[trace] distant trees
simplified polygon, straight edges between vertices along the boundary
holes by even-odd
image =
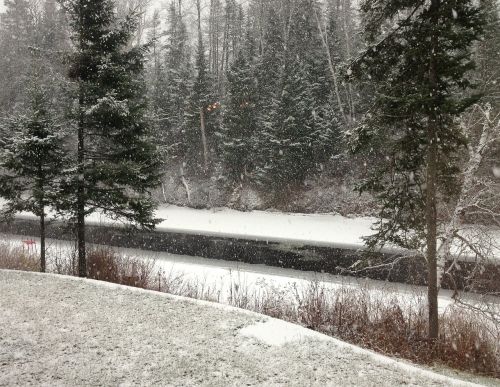
[[[65,192],[67,199],[66,208],[76,219],[79,276],[87,276],[85,244],[85,217],[98,210],[112,217],[125,219],[141,226],[151,228],[156,224],[153,215],[155,205],[148,191],[159,183],[158,158],[149,131],[149,124],[146,118],[146,90],[143,76],[145,47],[140,45],[130,47],[129,43],[137,24],[136,15],[129,15],[123,20],[118,20],[114,12],[114,3],[109,0],[71,0],[66,4],[71,23],[72,39],[75,51],[71,58],[69,75],[76,87],[74,119],[76,150],[75,166],[66,181]]]
[[[27,0],[9,0],[5,2],[6,12],[2,16],[0,26],[0,54],[0,83],[2,86],[0,93],[0,109],[4,112],[11,110],[22,98],[22,94],[23,90],[22,83],[26,78],[30,61],[30,46],[35,42],[36,22],[33,12],[35,6]]]
[[[472,46],[483,34],[484,14],[476,2],[469,0],[446,2],[439,0],[411,2],[364,0],[361,6],[364,19],[365,34],[369,47],[353,65],[354,73],[359,77],[368,77],[375,90],[374,100],[364,119],[353,132],[352,140],[355,147],[378,149],[387,157],[375,167],[372,174],[360,187],[362,191],[370,191],[376,195],[381,205],[380,218],[376,234],[369,239],[370,245],[391,243],[425,252],[428,270],[429,338],[438,339],[438,319],[437,248],[439,219],[438,208],[440,202],[454,197],[458,191],[456,180],[458,170],[455,155],[467,143],[464,134],[456,124],[456,118],[477,99],[465,92],[472,86],[468,74],[473,69]]]
[[[43,83],[50,98],[54,97],[61,84],[57,81],[63,73],[62,53],[66,47],[65,25],[63,15],[52,0],[48,0],[42,4],[32,0],[10,0],[5,2],[6,9],[5,13],[0,15],[0,82],[2,86],[0,90],[0,114],[10,112],[30,98],[27,85],[33,74],[33,62],[37,62],[38,67],[43,66],[44,70],[37,74],[45,80],[39,82]]]
[[[252,173],[255,163],[254,154],[256,150],[253,140],[257,134],[258,128],[257,106],[258,96],[257,84],[253,73],[252,58],[247,58],[241,50],[227,74],[227,91],[220,137],[222,159],[226,167],[227,178],[230,182],[238,184],[244,180],[246,175]]]
[[[338,18],[345,23],[334,32],[325,31],[327,21],[319,2],[308,0],[256,2],[246,11],[238,1],[215,1],[207,2],[206,29],[203,23],[202,1],[193,1],[197,11],[196,39],[189,39],[180,2],[172,2],[168,11],[167,27],[163,29],[158,13],[154,12],[148,36],[154,39],[148,73],[149,91],[158,140],[167,155],[166,159],[178,164],[183,178],[184,174],[199,179],[221,179],[228,183],[227,188],[239,185],[243,175],[246,183],[267,188],[278,198],[294,191],[300,191],[306,178],[314,175],[335,154],[341,151],[340,134],[345,121],[340,113],[339,100],[335,97],[331,70],[335,72],[342,104],[351,113],[348,86],[340,79],[341,64],[347,59],[345,38],[344,27],[353,30],[347,20],[352,12],[339,14]],[[328,34],[343,33],[341,53],[336,53],[335,66],[329,66],[328,53],[336,49],[333,45],[327,50],[328,37],[322,37],[322,33]],[[191,57],[190,43],[195,48]]]
[[[321,163],[327,162],[336,151],[334,144],[339,138],[338,122],[335,118],[332,97],[332,88],[328,62],[322,43],[315,16],[318,5],[315,1],[303,0],[296,2],[289,16],[288,33],[280,43],[280,33],[268,35],[269,45],[264,50],[263,63],[270,63],[270,74],[266,72],[267,66],[260,67],[260,79],[264,90],[275,83],[275,88],[270,90],[266,116],[263,121],[264,130],[262,136],[267,140],[265,145],[261,142],[267,156],[263,158],[264,164],[259,166],[260,177],[268,186],[273,187],[276,195],[291,193],[303,184],[306,178],[319,170]],[[274,70],[278,77],[279,83],[269,78]],[[275,20],[271,13],[271,27],[275,26]],[[277,63],[271,64],[277,59]],[[265,83],[269,79],[269,84]]]
[[[212,138],[217,126],[217,117],[220,106],[220,102],[217,97],[216,88],[216,84],[209,70],[206,56],[201,23],[201,5],[200,0],[197,0],[198,24],[198,34],[195,62],[195,73],[186,108],[183,132],[184,148],[184,159],[190,173],[197,174],[201,173],[208,175],[211,163],[210,159]]]

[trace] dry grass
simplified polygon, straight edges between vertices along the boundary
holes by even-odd
[[[283,302],[283,295],[279,293],[266,293],[266,299],[259,298],[254,304],[252,310],[275,317],[284,319],[323,333],[378,352],[403,358],[426,365],[439,364],[474,373],[496,377],[500,377],[500,328],[485,317],[462,307],[450,307],[440,318],[440,338],[436,343],[427,339],[427,315],[425,304],[416,299],[404,304],[399,300],[376,299],[366,290],[343,287],[335,290],[326,289],[316,282],[311,282],[303,292],[296,292],[296,306],[288,302]]]
[[[40,263],[38,254],[36,252],[23,247],[15,246],[8,242],[0,242],[0,268],[3,269],[15,270],[32,271],[40,271]]]
[[[88,278],[110,282],[130,286],[142,288],[150,288],[154,277],[154,271],[155,261],[148,261],[138,258],[119,255],[109,247],[98,247],[90,249],[87,253],[87,266]]]
[[[389,299],[385,296],[373,296],[368,289],[344,286],[334,290],[325,288],[321,283],[312,281],[303,289],[292,289],[293,299],[290,298],[290,291],[268,284],[258,291],[250,289],[241,279],[238,273],[231,273],[231,282],[225,298],[221,300],[221,290],[210,288],[203,282],[186,280],[183,275],[171,273],[161,276],[161,287],[155,289],[172,294],[211,301],[223,302],[233,306],[258,312],[269,316],[286,320],[346,341],[384,354],[407,359],[417,363],[429,365],[438,364],[473,373],[496,377],[500,377],[500,328],[483,315],[463,307],[450,307],[440,318],[440,338],[436,343],[427,339],[427,314],[425,302],[421,295],[415,295],[404,302],[397,298]]]

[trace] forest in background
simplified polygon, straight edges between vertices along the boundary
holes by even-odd
[[[166,174],[156,196],[159,201],[198,207],[225,206],[244,209],[269,208],[309,212],[338,212],[346,214],[371,214],[376,207],[369,194],[354,193],[355,185],[367,175],[367,167],[385,161],[383,146],[355,154],[350,152],[349,135],[370,108],[375,91],[368,79],[352,81],[350,64],[366,47],[363,38],[363,22],[356,3],[349,0],[329,0],[322,3],[308,0],[251,0],[243,3],[235,0],[179,0],[156,3],[140,0],[115,2],[115,12],[123,19],[131,10],[140,14],[138,27],[128,45],[147,44],[145,79],[148,99],[148,119],[161,155],[162,171]],[[54,0],[6,0],[0,27],[0,112],[5,116],[26,110],[30,100],[29,83],[41,82],[50,97],[50,109],[63,129],[72,104],[71,84],[67,79],[69,57],[72,49],[66,11]],[[493,16],[491,34],[495,37],[476,45],[474,50],[478,65],[472,75],[498,111],[498,19]],[[496,2],[485,1],[484,5],[495,15]],[[489,155],[492,160],[485,168],[485,175],[490,171],[498,154]]]

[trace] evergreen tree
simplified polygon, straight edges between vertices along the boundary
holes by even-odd
[[[207,68],[207,64],[201,29],[201,22],[199,22],[198,38],[198,42],[195,65],[196,75],[193,82],[185,113],[183,135],[184,161],[191,173],[208,173],[210,162],[209,158],[214,146],[212,135],[217,131],[220,106],[215,90],[215,84]]]
[[[470,0],[415,2],[364,0],[361,7],[365,20],[365,33],[369,47],[352,68],[357,76],[369,76],[376,89],[375,98],[371,108],[363,121],[354,132],[353,143],[360,148],[381,148],[387,157],[359,189],[375,192],[380,202],[381,208],[377,233],[367,240],[371,246],[388,242],[410,248],[425,250],[428,269],[429,338],[438,338],[438,323],[436,250],[439,219],[437,209],[440,198],[450,197],[454,193],[453,178],[456,173],[454,155],[464,144],[464,136],[454,124],[454,119],[474,101],[463,92],[471,86],[466,74],[472,69],[471,46],[482,34],[483,16],[475,2]]]
[[[222,147],[222,156],[228,176],[229,181],[233,183],[237,183],[242,181],[245,175],[251,172],[253,168],[253,157],[255,151],[252,140],[257,130],[258,126],[256,110],[257,94],[258,94],[253,70],[251,63],[244,55],[241,50],[227,74],[227,95],[224,106],[222,127],[220,132]]]
[[[259,110],[262,114],[261,121],[266,121],[269,117],[269,111],[273,109],[274,102],[279,95],[280,84],[284,55],[284,43],[283,28],[278,14],[274,8],[270,8],[266,23],[266,29],[263,38],[262,47],[260,47],[261,54],[256,67],[256,77],[258,82],[259,92]]]
[[[167,31],[167,42],[165,58],[165,86],[163,90],[161,110],[162,126],[164,131],[162,134],[164,138],[162,143],[166,145],[170,157],[175,158],[180,157],[180,145],[183,141],[182,130],[184,126],[185,111],[189,96],[190,90],[192,71],[192,67],[190,61],[190,54],[187,29],[180,10],[172,3],[169,13],[169,27]]]
[[[35,45],[35,37],[37,30],[36,6],[28,0],[5,0],[6,12],[1,15],[0,32],[0,83],[1,87],[0,94],[0,110],[7,111],[12,110],[17,104],[21,103],[24,97],[23,95],[24,85],[29,76],[31,57],[31,46]]]
[[[40,251],[41,265],[41,271],[45,272],[46,268],[45,247],[45,224],[46,210],[49,206],[56,207],[59,184],[66,157],[63,148],[63,141],[60,128],[55,124],[45,91],[36,85],[30,89],[31,99],[31,105],[25,115],[18,114],[7,120],[6,124],[9,128],[12,135],[4,141],[0,150],[0,196],[8,201],[3,210],[5,216],[11,217],[19,212],[28,211],[39,217],[41,242]]]
[[[271,131],[267,135],[269,142],[269,154],[262,170],[266,182],[277,192],[288,194],[293,192],[304,183],[305,179],[319,168],[321,163],[326,162],[335,152],[333,147],[334,141],[338,139],[336,123],[332,106],[330,81],[327,64],[314,15],[316,3],[310,0],[301,0],[293,9],[291,17],[291,27],[286,44],[281,77],[281,91],[278,99],[271,108]]]
[[[498,64],[498,59],[500,56],[500,5],[498,1],[494,0],[481,0],[480,5],[486,16],[486,23],[484,37],[477,47],[476,52],[475,59],[477,63],[477,68],[474,74],[480,89],[483,95],[483,102],[489,102],[494,107],[493,114],[500,109],[500,67]]]
[[[78,94],[76,115],[77,147],[75,172],[68,180],[66,189],[69,193],[68,210],[75,216],[77,229],[79,276],[87,276],[85,248],[85,216],[98,210],[112,217],[124,219],[144,227],[151,228],[156,224],[153,218],[154,205],[149,190],[159,183],[157,151],[149,134],[148,122],[145,117],[146,108],[145,87],[143,76],[145,47],[141,46],[130,47],[130,42],[137,24],[136,16],[132,15],[123,20],[117,20],[114,11],[114,3],[110,0],[74,0],[67,3],[71,22],[73,43],[76,51],[71,60],[70,76],[75,82]]]

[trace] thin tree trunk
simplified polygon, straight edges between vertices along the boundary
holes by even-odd
[[[209,33],[208,31],[209,38],[208,47],[209,45],[208,62],[209,70],[213,72],[213,17],[214,8],[213,4],[214,0],[210,0],[209,21]],[[201,33],[201,11],[200,0],[197,0],[198,23],[198,28],[199,36]]]
[[[328,42],[328,38],[325,30],[324,32],[322,24],[316,9],[315,11],[315,16],[318,28],[328,61],[329,68],[330,72],[333,82],[335,95],[336,97],[340,112],[346,123],[349,127],[351,124],[351,117],[345,112],[341,98],[339,89],[337,76],[334,64],[332,59]]]
[[[220,77],[219,70],[219,38],[220,30],[219,32],[220,24],[220,11],[219,6],[220,8],[220,2],[216,0],[215,15],[215,28],[214,33],[215,31],[214,48],[215,53],[214,58],[215,59],[214,66],[214,72],[218,83],[219,81],[219,75]]]
[[[476,146],[469,144],[469,159],[464,172],[464,178],[458,199],[451,217],[445,229],[442,243],[437,253],[438,255],[438,287],[440,287],[444,273],[446,262],[451,256],[452,243],[460,229],[461,218],[463,210],[473,203],[471,203],[475,196],[474,188],[478,188],[474,184],[476,174],[483,160],[484,155],[489,148],[491,139],[495,137],[497,131],[500,132],[500,122],[497,128],[492,123],[487,121],[483,125],[480,137]],[[466,126],[465,131],[470,132],[474,128]],[[453,261],[454,262],[458,259],[455,257]]]
[[[43,274],[46,270],[46,263],[45,240],[45,204],[45,197],[44,182],[46,182],[46,177],[43,170],[41,161],[38,165],[38,175],[37,184],[39,193],[37,196],[39,210],[40,242],[40,270]]]
[[[41,207],[42,210],[40,214],[40,268],[42,273],[46,273],[46,237],[45,216],[45,209],[43,205]]]
[[[427,131],[428,151],[427,149],[426,192],[426,220],[427,232],[426,236],[427,252],[428,280],[428,308],[429,338],[434,340],[438,339],[439,333],[438,298],[437,269],[437,211],[436,207],[437,197],[437,161],[438,155],[437,132],[439,122],[435,112],[431,112],[429,116],[429,121]],[[432,49],[430,57],[429,70],[429,80],[432,96],[435,97],[438,92],[438,78],[437,61],[436,57],[438,48],[438,37],[436,32],[431,38]],[[432,0],[431,7],[432,16],[436,25],[438,21],[438,15],[440,4],[440,0]]]
[[[203,107],[201,107],[200,110],[200,123],[201,135],[203,147],[204,168],[204,169],[205,174],[208,170],[208,150],[206,134],[205,121],[205,116]]]
[[[347,58],[350,62],[352,53],[351,46],[351,37],[349,33],[349,29],[348,20],[350,13],[351,5],[349,0],[343,0],[343,26],[346,42],[346,52]],[[352,86],[351,82],[348,82],[348,97],[350,114],[349,115],[351,120],[353,120],[355,116],[355,110],[353,94]]]
[[[437,179],[437,150],[436,121],[432,120],[429,125],[428,134],[429,147],[427,157],[427,171],[426,214],[427,236],[426,234],[427,252],[428,280],[428,296],[429,318],[429,338],[434,339],[438,339],[438,295],[437,272],[437,222],[436,199],[437,187],[436,189]]]
[[[226,1],[226,7],[225,24],[223,36],[222,51],[222,56],[220,72],[220,78],[219,76],[217,80],[218,82],[218,92],[220,96],[222,93],[222,79],[224,72],[225,68],[224,67],[226,63],[226,57],[228,48],[228,44],[229,24],[229,5],[227,4],[227,0]]]
[[[79,105],[80,109],[78,127],[78,141],[77,160],[78,164],[76,212],[77,220],[77,233],[78,255],[78,273],[79,277],[87,277],[86,257],[85,234],[85,176],[84,174],[85,170],[84,166],[85,158],[84,152],[85,148],[84,137],[84,111],[83,113],[84,96],[81,84],[80,86],[79,99]]]

